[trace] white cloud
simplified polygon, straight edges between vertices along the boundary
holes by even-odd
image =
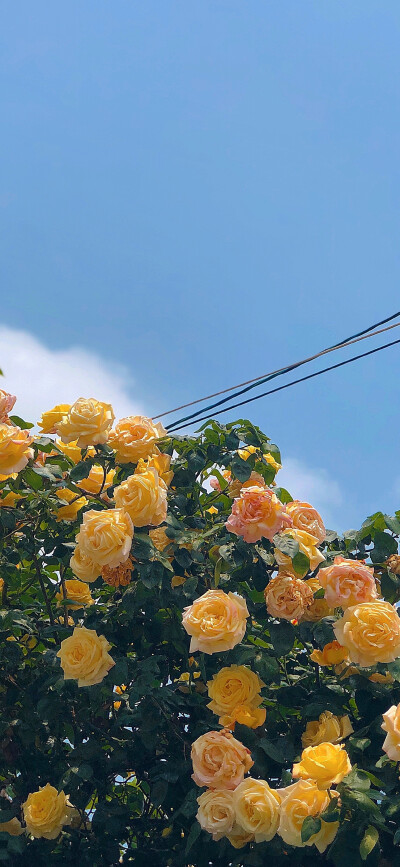
[[[92,397],[111,403],[117,418],[132,414],[143,413],[144,409],[130,397],[129,390],[134,383],[128,369],[121,365],[116,365],[104,360],[95,354],[78,347],[73,347],[63,350],[53,350],[48,348],[29,332],[17,330],[4,326],[0,326],[0,366],[4,374],[0,379],[0,388],[9,391],[18,397],[13,412],[27,420],[36,422],[40,417],[42,412],[58,403],[73,403],[79,396]]]
[[[340,508],[344,501],[342,492],[336,480],[330,477],[328,472],[322,468],[310,468],[296,458],[286,458],[278,475],[277,483],[288,490],[294,498],[309,502],[319,511],[327,528],[332,529],[341,528]]]

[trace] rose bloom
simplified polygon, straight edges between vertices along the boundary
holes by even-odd
[[[382,747],[383,750],[392,761],[400,762],[400,704],[391,706],[388,711],[383,714],[383,722],[381,727],[387,734]]]
[[[125,510],[130,517],[134,526],[139,527],[150,525],[158,525],[165,521],[167,513],[167,488],[165,483],[159,478],[157,470],[153,468],[145,469],[141,468],[139,472],[130,476],[115,489],[114,494],[115,503],[118,508]]]
[[[262,699],[259,692],[265,685],[255,672],[243,665],[233,665],[220,669],[214,676],[212,680],[207,682],[208,692],[211,702],[207,705],[216,715],[228,714],[239,705],[251,705],[257,708],[261,703]]]
[[[335,623],[333,628],[337,639],[348,649],[350,661],[363,667],[373,666],[380,662],[385,663],[395,661],[400,655],[400,619],[394,606],[388,602],[377,600],[350,607],[345,612],[342,618]]]
[[[243,460],[247,460],[252,454],[256,454],[258,457],[258,459],[261,459],[260,450],[254,446],[250,445],[238,450],[238,454]],[[275,470],[275,474],[280,468],[281,470],[282,465],[276,461],[273,457],[271,453],[267,452],[262,455],[263,459]]]
[[[29,435],[28,430],[22,430],[16,426],[0,423],[0,473],[8,476],[14,473],[17,473],[24,469],[29,459],[33,458],[33,450],[29,447],[33,441],[33,437]]]
[[[335,640],[325,645],[322,651],[320,650],[314,650],[310,655],[311,660],[321,666],[330,666],[337,665],[349,659],[348,649],[342,645],[336,640]]]
[[[325,558],[316,546],[317,539],[307,532],[294,528],[292,529],[286,529],[282,531],[281,535],[285,536],[287,535],[297,541],[299,545],[299,550],[307,556],[310,562],[310,570],[314,571]],[[274,548],[274,553],[275,559],[279,566],[286,571],[291,573],[297,577],[304,577],[309,569],[305,569],[302,575],[298,575],[294,570],[291,557],[283,553],[278,548]]]
[[[323,543],[326,537],[326,531],[321,517],[317,511],[309,503],[296,500],[294,500],[286,504],[286,509],[293,521],[293,526],[297,529],[313,535],[319,544]]]
[[[250,476],[245,482],[235,479],[229,483],[229,487],[226,493],[232,499],[240,497],[242,491],[245,489],[256,486],[262,488],[267,489],[267,487],[262,476],[257,472],[253,471]]]
[[[94,464],[91,468],[88,477],[79,481],[79,487],[89,494],[95,495],[99,495],[100,491],[112,486],[115,474],[115,470],[111,468],[104,479],[104,474],[103,467],[98,464]]]
[[[340,743],[342,740],[353,732],[353,728],[348,715],[339,718],[329,711],[325,711],[320,715],[318,720],[308,722],[305,730],[302,736],[302,744],[304,748],[311,746],[316,746],[322,743],[327,742],[334,744]]]
[[[308,816],[317,817],[326,810],[330,802],[328,793],[320,790],[312,781],[301,780],[285,789],[279,790],[282,799],[278,832],[284,842],[291,846],[300,847],[315,845],[320,853],[323,853],[332,842],[335,837],[339,827],[339,822],[326,822],[321,819],[321,829],[306,842],[301,841],[301,833],[303,822]]]
[[[145,467],[147,468],[152,467],[157,470],[159,476],[168,487],[171,484],[174,474],[170,469],[171,459],[170,455],[162,453],[155,446],[155,451],[146,462]],[[136,471],[139,471],[139,467],[141,463],[142,459],[139,460]]]
[[[0,833],[7,833],[11,836],[19,836],[24,833],[23,829],[19,820],[15,817],[10,820],[6,822],[0,824]]]
[[[271,580],[264,591],[264,595],[267,609],[269,614],[274,617],[288,620],[299,619],[302,617],[308,606],[312,604],[314,600],[312,589],[302,580],[292,575],[282,571]]]
[[[56,432],[64,443],[75,442],[80,449],[88,446],[105,443],[107,441],[110,429],[114,420],[114,413],[110,404],[99,401],[93,398],[86,398],[80,397],[71,407],[56,425]]]
[[[227,529],[236,535],[242,536],[247,543],[254,543],[264,537],[272,541],[274,536],[285,528],[291,526],[292,520],[287,514],[284,506],[269,488],[258,486],[252,486],[247,488],[242,488],[240,496],[234,500],[231,514],[226,523]]]
[[[199,737],[192,745],[191,756],[193,764],[193,773],[192,778],[197,785],[215,789],[235,789],[242,781],[245,774],[254,764],[249,750],[233,736],[229,731],[211,731]]]
[[[127,513],[120,509],[111,509],[102,511],[89,510],[84,515],[82,524],[76,538],[82,552],[100,566],[107,566],[114,567],[127,560],[131,549],[133,534],[133,528],[131,519]]]
[[[117,460],[121,463],[137,463],[141,458],[146,459],[152,456],[155,451],[155,444],[161,438],[165,437],[167,433],[163,426],[160,422],[155,423],[149,418],[142,416],[130,416],[120,420],[116,425],[109,438],[109,444],[115,449]]]
[[[16,397],[5,391],[0,388],[0,423],[8,424],[8,416],[13,408],[16,401]]]
[[[233,803],[233,792],[226,789],[216,789],[204,792],[197,800],[199,807],[196,817],[202,829],[211,834],[213,839],[217,841],[231,832],[235,822],[235,809]]]
[[[87,503],[87,499],[83,497],[78,498],[76,493],[67,488],[62,488],[55,491],[56,495],[60,501],[66,503],[66,505],[61,505],[57,510],[57,515],[56,519],[58,523],[60,520],[72,521],[76,520],[79,510],[83,508]]]
[[[66,599],[68,599],[68,607],[73,610],[92,605],[94,602],[87,584],[81,581],[75,579],[65,580]],[[62,589],[56,594],[57,605],[63,604],[64,596]]]
[[[369,567],[362,561],[347,559],[337,555],[334,560],[333,565],[319,570],[318,579],[325,592],[325,598],[328,604],[334,607],[340,606],[344,609],[359,603],[371,601],[378,597],[373,568]]]
[[[68,412],[71,406],[70,404],[61,404],[56,406],[50,410],[42,414],[41,419],[38,424],[42,434],[56,433],[56,426]]]
[[[38,791],[29,794],[27,799],[22,806],[25,823],[27,832],[36,838],[56,839],[60,833],[64,825],[70,824],[71,818],[71,808],[68,798],[63,791],[58,792],[56,788],[47,783],[45,787],[41,787]]]
[[[164,527],[158,527],[149,531],[149,535],[154,546],[158,551],[162,552],[167,546],[172,544],[173,540],[167,536],[166,532]]]
[[[334,614],[334,609],[329,607],[325,598],[314,598],[314,600],[307,608],[302,616],[301,621],[317,622],[323,618]],[[314,594],[322,589],[317,577],[311,577],[305,581],[306,585],[311,589]]]
[[[246,620],[249,614],[245,600],[240,595],[231,592],[227,593],[219,589],[208,591],[184,609],[182,621],[184,629],[191,636],[190,653],[198,650],[208,654],[225,651],[231,649],[243,640],[246,629]]]
[[[56,655],[60,658],[65,680],[73,679],[78,681],[78,687],[90,686],[101,682],[115,663],[108,651],[111,646],[105,637],[97,634],[95,630],[90,630],[85,627],[75,627],[72,635],[62,641],[60,648]]]
[[[236,706],[233,710],[219,718],[219,722],[223,727],[233,731],[235,727],[236,722],[252,729],[256,729],[265,723],[266,717],[266,709],[264,708],[251,705],[242,704]]]
[[[70,560],[70,567],[75,575],[82,581],[89,583],[96,581],[100,574],[101,567],[83,552],[79,545],[76,545],[73,555]]]
[[[302,753],[300,762],[293,765],[292,773],[293,777],[299,777],[305,780],[313,780],[320,789],[328,789],[334,784],[340,783],[343,779],[351,770],[351,764],[347,753],[342,744],[335,744],[328,742],[323,742],[315,746],[310,746],[305,748]]]
[[[76,465],[82,458],[82,450],[77,446],[76,442],[67,443],[63,443],[61,439],[56,439],[55,442],[56,447],[70,460]],[[92,449],[88,449],[88,454],[89,456]],[[81,482],[78,483],[81,484]]]
[[[239,849],[244,847],[248,843],[254,841],[254,836],[246,831],[236,822],[232,830],[227,836],[227,838],[231,844],[235,849]]]
[[[279,823],[279,809],[281,800],[280,796],[276,791],[272,790],[266,781],[254,779],[250,777],[238,785],[233,794],[233,800],[236,813],[236,820],[245,832],[254,835],[255,843],[269,841],[275,836]]]

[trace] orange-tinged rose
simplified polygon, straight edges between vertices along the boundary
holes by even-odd
[[[58,792],[56,788],[48,783],[37,791],[30,794],[22,807],[27,832],[36,838],[56,839],[60,833],[64,825],[69,825],[71,820],[71,807],[67,796],[63,791]]]
[[[388,672],[384,673],[376,672],[369,676],[369,681],[382,684],[393,684],[394,680],[393,676]]]
[[[338,665],[348,660],[349,656],[347,648],[345,647],[336,640],[335,640],[325,645],[322,651],[320,650],[314,650],[310,655],[311,660],[321,666],[329,666]]]
[[[387,734],[382,747],[383,750],[392,761],[400,762],[400,704],[398,705],[392,705],[387,712],[383,713],[383,722],[381,727]]]
[[[265,685],[255,672],[243,665],[233,665],[221,668],[207,684],[209,696],[211,700],[208,706],[217,716],[230,715],[240,704],[256,708],[261,704],[262,698],[259,693]]]
[[[72,635],[62,641],[60,648],[56,655],[60,658],[65,680],[73,679],[78,681],[78,687],[90,686],[101,682],[115,663],[108,651],[111,646],[105,637],[97,634],[95,630],[90,630],[85,627],[75,627]]]
[[[199,807],[196,817],[202,829],[211,834],[213,839],[217,841],[226,836],[232,831],[235,821],[235,809],[233,803],[233,791],[226,789],[209,789],[202,794],[197,800]]]
[[[309,816],[317,817],[328,808],[330,801],[328,793],[320,790],[312,781],[299,780],[298,782],[283,789],[279,790],[282,799],[280,811],[280,818],[278,833],[286,844],[296,847],[301,847],[315,845],[320,853],[323,853],[332,842],[335,837],[339,827],[339,822],[326,822],[321,819],[321,829],[306,842],[302,842],[301,831],[304,820]]]
[[[292,518],[294,527],[311,535],[317,540],[317,544],[321,544],[325,539],[326,535],[326,531],[321,517],[315,508],[308,503],[298,500],[294,500],[286,504],[286,509],[288,513]]]
[[[55,491],[56,495],[61,502],[66,504],[60,506],[57,510],[57,515],[56,519],[58,522],[62,520],[68,521],[72,521],[76,520],[78,513],[87,503],[87,499],[84,497],[77,497],[76,493],[67,488],[62,488]]]
[[[42,414],[41,419],[38,424],[42,434],[56,433],[56,426],[68,412],[70,408],[71,404],[60,404],[47,411]]]
[[[315,746],[310,746],[305,748],[302,753],[300,762],[293,765],[292,775],[301,779],[314,781],[318,788],[323,789],[328,789],[334,784],[340,783],[343,779],[351,770],[351,764],[347,753],[342,744],[335,744],[328,742],[322,742]]]
[[[302,743],[303,747],[316,746],[327,741],[333,744],[339,743],[354,731],[348,715],[339,718],[329,711],[325,711],[320,715],[318,720],[308,722],[305,730],[302,736]]]
[[[156,450],[146,462],[145,467],[147,468],[152,467],[157,470],[159,476],[168,487],[171,484],[174,474],[170,469],[171,459],[170,455],[162,453],[156,448]],[[137,467],[136,472],[139,471],[139,467]]]
[[[337,638],[348,650],[351,662],[364,667],[374,666],[379,662],[383,663],[392,662],[400,656],[400,619],[394,606],[385,601],[376,600],[364,603],[347,608],[342,618],[334,624],[334,631]]]
[[[155,445],[159,439],[165,437],[167,433],[161,423],[155,423],[149,418],[142,416],[130,416],[120,420],[116,425],[109,438],[109,444],[115,449],[117,461],[121,463],[137,463],[141,458],[144,459],[150,458],[155,452]]]
[[[235,727],[235,722],[253,729],[257,728],[265,723],[266,717],[266,710],[265,708],[242,704],[243,705],[238,705],[230,712],[220,717],[219,722],[225,728],[233,731]]]
[[[13,395],[1,389],[0,390],[0,423],[8,424],[9,422],[8,416],[13,408],[17,398]]]
[[[320,598],[314,598],[313,602],[307,607],[302,617],[302,621],[317,622],[323,618],[334,614],[334,609],[329,607],[324,597]],[[308,578],[304,583],[311,589],[314,594],[322,589],[317,577]]]
[[[307,532],[293,528],[289,528],[282,531],[280,535],[290,537],[297,541],[299,546],[299,551],[305,554],[309,559],[311,571],[314,571],[324,559],[323,555],[316,546],[317,539]],[[275,558],[280,568],[285,570],[286,572],[290,572],[297,577],[304,577],[309,569],[305,568],[300,575],[295,571],[293,565],[291,557],[285,554],[276,547],[274,553]]]
[[[280,502],[276,496],[269,488],[255,485],[246,488],[242,487],[239,497],[234,500],[231,514],[226,523],[227,529],[236,535],[242,536],[246,542],[253,543],[265,538],[272,541],[274,536],[285,528],[291,527],[292,520],[286,512],[285,506]]]
[[[264,594],[267,610],[271,616],[287,620],[300,619],[303,615],[308,606],[312,604],[314,598],[312,591],[305,582],[289,573],[280,571],[269,583],[265,589]]]
[[[104,478],[104,471],[102,466],[98,464],[94,464],[91,468],[88,477],[79,481],[79,487],[89,494],[95,495],[99,495],[101,490],[106,490],[107,488],[112,486],[115,473],[114,468],[108,471]]]
[[[221,590],[216,589],[208,591],[184,609],[182,622],[185,630],[191,637],[190,649],[191,653],[197,650],[210,654],[231,649],[243,640],[246,628],[246,620],[249,614],[245,600],[236,593],[229,592],[228,594]]]
[[[158,525],[165,521],[167,513],[167,485],[159,478],[157,470],[151,467],[147,469],[141,466],[140,471],[130,476],[115,489],[114,498],[117,507],[126,511],[129,515],[134,526],[141,527],[149,525]]]
[[[29,459],[33,458],[33,451],[30,447],[33,441],[33,437],[29,435],[28,430],[22,430],[16,426],[0,423],[0,473],[7,476],[11,474],[17,473],[24,469]]]
[[[66,599],[68,600],[68,607],[74,610],[89,606],[94,603],[87,583],[75,579],[65,580]],[[62,605],[64,601],[64,595],[61,589],[56,595],[57,604]]]
[[[328,604],[335,607],[347,608],[364,602],[368,602],[377,598],[377,588],[373,568],[369,567],[362,561],[347,559],[337,555],[332,566],[320,569],[318,573],[318,579],[325,592],[325,598]]]
[[[55,425],[57,433],[64,443],[74,442],[80,448],[106,443],[114,418],[114,414],[111,405],[92,398],[81,398],[76,401]]]
[[[158,527],[149,531],[149,535],[153,544],[155,548],[161,552],[166,548],[173,543],[173,540],[167,536],[166,531],[164,527]]]
[[[90,510],[85,513],[77,538],[77,543],[84,554],[101,567],[106,566],[114,567],[124,562],[128,559],[132,545],[133,531],[132,521],[127,513],[120,509],[111,509],[102,511]]]
[[[76,545],[73,555],[70,560],[70,566],[74,574],[82,581],[89,583],[94,582],[99,576],[101,571],[101,567],[83,552],[79,545]]]
[[[279,794],[271,788],[266,781],[254,779],[250,777],[242,781],[234,791],[233,798],[236,815],[236,820],[246,833],[254,835],[255,843],[269,841],[274,837],[277,831],[279,823],[279,810],[281,799]]]
[[[243,779],[245,774],[254,764],[249,750],[242,745],[229,731],[212,731],[200,736],[192,745],[191,755],[193,764],[193,773],[192,777],[195,783],[200,786],[205,786],[212,789],[235,789]]]
[[[229,483],[227,494],[231,499],[239,498],[242,490],[250,488],[256,486],[266,489],[267,487],[262,476],[258,472],[252,471],[250,477],[244,482],[240,481],[239,479],[235,479]]]

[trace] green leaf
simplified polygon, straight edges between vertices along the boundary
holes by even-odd
[[[80,461],[71,469],[69,474],[71,481],[77,482],[78,481],[86,478],[89,476],[92,465],[91,461]]]
[[[385,514],[384,517],[387,528],[397,535],[399,535],[400,533],[400,522],[399,518],[395,517],[392,517]]]
[[[292,559],[293,568],[297,575],[302,576],[306,574],[309,570],[310,566],[310,561],[307,555],[299,550]]]
[[[293,646],[295,638],[295,631],[293,626],[288,622],[282,621],[278,624],[270,624],[269,629],[270,636],[275,652],[280,656],[284,656],[289,653]]]
[[[231,465],[231,469],[233,474],[239,481],[243,482],[247,481],[250,477],[252,471],[251,460],[247,461],[242,459],[239,455],[235,455],[232,461]]]
[[[274,543],[277,549],[288,556],[289,556],[292,560],[299,551],[299,543],[293,538],[288,535],[281,536],[279,534],[274,537]]]
[[[313,836],[319,832],[321,828],[321,820],[319,817],[307,816],[302,825],[301,832],[301,836],[302,842],[306,843]]]
[[[274,492],[277,497],[281,502],[285,504],[291,502],[292,502],[293,499],[291,495],[285,488],[281,487],[275,487]]]
[[[187,855],[191,849],[198,838],[201,832],[201,828],[200,824],[196,821],[192,825],[187,839],[185,851],[185,855]]]
[[[374,547],[370,554],[371,559],[373,563],[379,563],[383,562],[392,554],[397,553],[398,546],[397,545],[397,541],[389,534],[379,530],[377,530],[374,535]]]
[[[44,485],[42,477],[31,467],[28,467],[24,470],[23,475],[24,479],[29,486],[35,491],[41,490]]]
[[[350,788],[360,791],[366,791],[371,787],[371,782],[369,778],[364,771],[358,769],[354,769],[344,777],[343,783]]]
[[[359,848],[361,859],[365,861],[376,845],[379,839],[379,833],[376,827],[369,825],[366,830],[363,837]]]
[[[12,415],[8,417],[13,423],[22,429],[30,429],[34,427],[34,424],[32,423],[27,422],[17,415]]]
[[[287,760],[285,751],[279,744],[275,744],[269,740],[264,738],[259,741],[259,745],[268,756],[274,761],[279,764],[285,764]]]

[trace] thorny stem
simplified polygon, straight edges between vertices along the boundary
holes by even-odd
[[[41,572],[40,565],[35,557],[35,567],[36,573],[42,592],[47,610],[49,617],[51,625],[54,626],[55,624],[54,618],[50,603],[48,598],[46,589]]]

